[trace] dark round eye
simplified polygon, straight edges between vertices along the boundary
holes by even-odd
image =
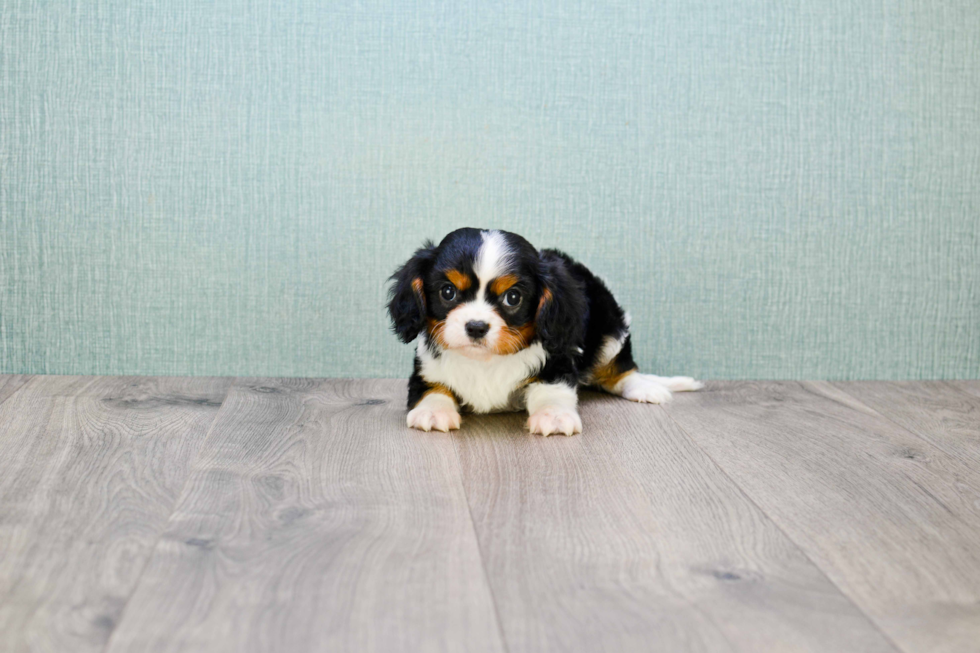
[[[451,301],[455,299],[456,295],[456,288],[451,284],[447,284],[442,287],[440,292],[443,299],[447,301]]]
[[[522,297],[521,292],[515,289],[511,289],[506,292],[503,299],[503,304],[508,307],[512,308],[517,306],[521,303]]]

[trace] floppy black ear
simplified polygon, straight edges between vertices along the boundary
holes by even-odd
[[[568,270],[564,260],[549,253],[542,253],[540,278],[542,287],[536,318],[536,330],[548,354],[566,354],[574,356],[578,353],[575,349],[583,344],[588,312],[588,307],[583,286],[572,278]]]
[[[392,322],[392,329],[402,342],[408,343],[415,339],[423,328],[426,315],[426,301],[423,285],[425,276],[435,258],[436,246],[430,241],[426,241],[422,247],[416,251],[412,258],[397,270],[389,279],[395,282],[389,290],[388,312]]]

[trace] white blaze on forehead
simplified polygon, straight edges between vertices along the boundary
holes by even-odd
[[[442,342],[450,349],[471,347],[475,344],[466,332],[466,324],[471,321],[487,323],[489,329],[479,345],[488,352],[494,349],[498,343],[502,331],[507,325],[494,306],[487,301],[486,288],[492,280],[506,273],[513,260],[513,253],[508,246],[505,236],[497,230],[481,231],[482,242],[475,258],[473,268],[479,283],[476,297],[453,308],[445,318],[442,333]]]
[[[484,292],[488,283],[494,279],[505,274],[512,261],[513,255],[508,246],[504,235],[497,230],[482,231],[481,236],[483,241],[474,264],[474,271],[479,281],[478,299],[484,297]]]

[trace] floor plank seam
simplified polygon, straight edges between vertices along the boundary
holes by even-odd
[[[195,454],[193,459],[188,462],[188,473],[174,501],[170,514],[157,536],[152,548],[152,552],[147,558],[137,577],[132,589],[126,599],[117,619],[110,632],[102,649],[103,653],[109,651],[114,637],[126,616],[126,612],[130,605],[133,598],[142,585],[144,574],[155,558],[158,545],[166,532],[175,511],[186,491],[191,479],[190,470],[194,469],[194,464],[200,453],[200,449]],[[228,397],[232,389],[238,381],[238,377],[232,377],[223,397],[221,404],[215,412],[214,416],[201,442],[201,450],[208,440],[221,412],[225,408]]]
[[[839,591],[856,610],[862,614],[870,625],[881,634],[883,638],[893,646],[895,650],[905,653],[915,653],[902,647],[887,633],[883,630],[878,622],[861,607],[847,591],[839,586],[826,572],[820,565],[816,563],[794,538],[752,497],[745,490],[714,458],[708,451],[704,450],[690,434],[670,413],[669,407],[665,407],[664,411],[667,416],[698,450],[702,452],[711,463],[715,467],[735,486],[743,497],[759,510],[788,541],[792,543],[803,557],[834,587]]]
[[[954,381],[854,383],[827,381],[721,382],[668,404],[635,411],[634,404],[607,398],[582,402],[598,429],[583,438],[538,439],[523,432],[519,416],[475,417],[465,432],[420,435],[391,415],[404,382],[361,385],[355,380],[221,378],[0,375],[0,444],[0,492],[7,501],[0,539],[13,547],[0,566],[0,650],[37,648],[110,653],[126,650],[398,650],[390,642],[432,642],[452,650],[644,650],[656,640],[663,650],[831,650],[885,653],[974,651],[980,624],[976,499],[980,383]],[[38,598],[18,584],[29,580],[42,590]]]
[[[477,532],[470,502],[463,479],[463,472],[457,442],[458,435],[450,433],[458,475],[460,488],[463,494],[474,539],[480,559],[480,564],[493,607],[495,620],[503,649],[506,653],[510,651],[508,643],[504,633],[496,595],[490,582],[490,578],[486,566],[484,552]]]

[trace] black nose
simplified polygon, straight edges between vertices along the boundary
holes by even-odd
[[[468,336],[475,340],[478,340],[484,337],[488,332],[490,328],[488,323],[481,321],[470,321],[465,324],[465,330]]]

